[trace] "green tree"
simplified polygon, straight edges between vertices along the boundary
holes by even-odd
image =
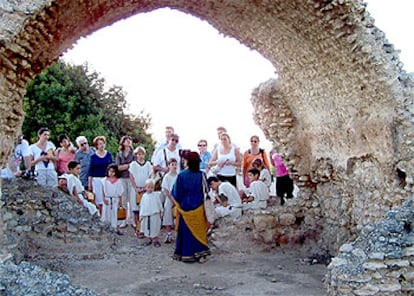
[[[126,94],[121,86],[113,86],[106,90],[105,81],[98,73],[89,71],[87,64],[81,65],[72,65],[59,61],[35,77],[28,85],[23,107],[26,114],[23,126],[23,133],[30,142],[37,141],[37,130],[42,127],[48,127],[51,131],[51,140],[57,144],[57,136],[61,133],[66,133],[73,140],[79,135],[84,135],[90,140],[99,135],[104,135],[107,139],[107,149],[115,154],[118,149],[119,139],[124,135],[130,135],[133,140],[134,146],[143,145],[148,151],[148,157],[153,150],[155,144],[148,130],[151,125],[151,117],[141,111],[137,115],[126,114],[127,107]]]

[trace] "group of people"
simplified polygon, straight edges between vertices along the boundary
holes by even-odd
[[[76,138],[77,149],[66,134],[58,135],[59,149],[49,140],[50,132],[48,128],[41,128],[38,132],[38,142],[30,144],[20,136],[9,169],[16,175],[24,175],[34,170],[37,182],[45,186],[57,186],[69,194],[75,196],[80,204],[84,205],[92,215],[97,214],[101,216],[102,221],[109,223],[116,234],[123,235],[121,229],[129,224],[133,227],[138,238],[146,238],[143,246],[161,246],[159,235],[162,227],[167,231],[164,243],[172,243],[175,238],[174,258],[178,260],[205,262],[210,252],[207,243],[207,230],[209,226],[203,210],[205,196],[203,184],[207,184],[210,191],[208,195],[214,200],[217,217],[231,216],[235,219],[240,217],[243,209],[266,207],[272,180],[269,160],[264,150],[259,147],[259,136],[250,137],[251,148],[241,154],[239,147],[231,142],[231,138],[224,127],[216,128],[219,140],[210,153],[205,139],[198,141],[198,152],[182,149],[178,136],[170,125],[165,128],[165,140],[161,140],[148,161],[145,147],[139,146],[134,149],[130,136],[123,136],[119,142],[119,149],[114,157],[106,148],[106,138],[102,136],[94,137],[91,148],[86,137],[80,136]],[[275,152],[270,155],[276,170],[276,190],[283,204],[285,196],[290,199],[293,189],[293,182],[289,183],[289,174],[280,157]],[[127,209],[126,219],[119,223],[117,215],[120,205]],[[237,176],[241,169],[244,188],[237,190]],[[176,238],[171,234],[175,226]],[[89,198],[93,194],[93,204]]]
[[[211,153],[207,151],[207,141],[201,139],[198,144],[199,152],[202,162],[200,167],[209,176],[208,183],[210,189],[210,193],[216,205],[215,209],[218,217],[221,217],[229,215],[236,219],[241,216],[242,210],[259,208],[263,209],[267,207],[267,201],[270,196],[270,192],[273,179],[271,172],[271,162],[275,169],[276,181],[276,191],[283,206],[287,198],[292,198],[293,187],[293,180],[290,178],[289,173],[281,158],[274,149],[269,152],[269,157],[265,150],[260,147],[260,140],[258,136],[254,135],[250,137],[250,148],[242,153],[236,144],[232,143],[231,138],[224,127],[217,127],[217,134],[220,142],[215,144]],[[240,169],[241,173],[241,183],[237,177]]]

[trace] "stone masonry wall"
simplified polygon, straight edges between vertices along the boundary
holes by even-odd
[[[22,101],[28,81],[58,58],[60,54],[73,45],[78,39],[128,16],[165,7],[169,7],[192,15],[208,22],[226,36],[234,37],[246,46],[259,52],[273,64],[278,73],[278,80],[265,82],[253,92],[254,118],[285,160],[306,201],[302,208],[315,216],[306,216],[321,226],[321,232],[317,240],[320,247],[336,253],[342,244],[357,237],[364,226],[384,218],[387,212],[402,204],[413,190],[414,151],[412,147],[414,132],[413,78],[405,72],[392,45],[376,27],[363,2],[358,0],[299,0],[219,1],[156,0],[148,1],[126,0],[117,1],[105,0],[34,0],[30,1],[0,1],[0,163],[4,165],[12,150],[23,121]]]
[[[336,258],[334,258],[328,267],[328,272],[325,283],[328,289],[328,295],[413,295],[414,291],[414,244],[413,235],[414,207],[413,200],[411,199],[399,208],[388,212],[386,218],[380,222],[364,226],[358,239],[353,242],[342,245]]]
[[[1,242],[8,247],[13,255],[13,261],[19,264],[22,260],[31,261],[52,260],[58,253],[61,259],[67,256],[78,258],[99,258],[116,243],[115,234],[111,232],[108,224],[102,223],[98,215],[91,216],[87,209],[78,203],[74,197],[65,194],[56,188],[50,188],[38,185],[32,180],[18,179],[3,186],[3,195],[0,200],[2,206],[0,213],[4,224],[2,228],[4,235]],[[86,244],[88,248],[84,249]]]
[[[254,90],[252,96],[252,102],[255,107],[254,118],[272,140],[275,147],[283,157],[290,169],[291,175],[304,193],[310,200],[317,204],[322,214],[318,223],[324,226],[319,245],[321,249],[332,250],[337,250],[342,243],[357,236],[360,227],[381,219],[389,209],[402,204],[413,189],[412,168],[412,160],[401,161],[392,168],[386,166],[379,161],[375,153],[368,153],[361,155],[351,155],[341,164],[330,158],[305,159],[312,155],[304,152],[310,148],[306,140],[296,142],[299,121],[287,104],[284,91],[279,80],[269,80]],[[408,110],[413,110],[413,103],[411,99],[405,100],[402,112],[409,121],[412,115]],[[412,132],[403,135],[405,140],[401,140],[401,148],[408,149],[412,139]],[[411,76],[404,74],[400,78],[408,88],[412,89],[414,80]],[[396,169],[406,172],[406,180],[401,180],[397,175]],[[327,137],[319,139],[321,143],[329,146],[331,139]],[[311,162],[312,166],[306,167]]]

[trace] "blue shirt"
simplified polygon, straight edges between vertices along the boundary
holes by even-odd
[[[113,161],[112,154],[108,151],[105,156],[105,157],[102,158],[95,154],[92,155],[90,161],[89,172],[89,176],[94,177],[105,177],[106,175],[106,171],[109,164],[113,163]]]
[[[81,166],[81,168],[79,178],[81,180],[82,184],[86,189],[88,185],[89,169],[91,156],[95,154],[95,149],[92,147],[90,147],[89,151],[85,153],[85,152],[79,149],[76,151],[75,156],[75,160],[79,162]]]
[[[207,164],[210,160],[212,156],[210,152],[206,151],[203,156],[200,155],[201,160],[200,165],[200,169],[202,170],[206,170],[207,168]]]

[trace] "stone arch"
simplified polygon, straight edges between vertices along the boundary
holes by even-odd
[[[0,163],[4,164],[13,147],[13,141],[23,122],[22,100],[27,82],[54,61],[80,38],[117,21],[135,14],[149,12],[158,8],[169,7],[192,15],[208,22],[222,33],[235,38],[248,47],[258,51],[274,65],[279,75],[278,81],[261,86],[253,95],[252,101],[255,107],[256,121],[278,149],[284,151],[300,185],[314,190],[319,181],[312,180],[312,172],[325,170],[318,165],[325,165],[328,159],[330,170],[335,171],[331,179],[323,180],[323,187],[332,186],[336,190],[319,190],[319,198],[329,202],[331,196],[323,192],[338,192],[335,200],[341,200],[344,195],[352,200],[352,193],[346,187],[346,164],[349,159],[370,155],[378,162],[378,172],[385,175],[387,194],[398,200],[406,199],[406,194],[399,192],[392,180],[395,164],[403,160],[408,173],[413,166],[413,151],[409,144],[414,137],[412,130],[412,82],[402,69],[397,55],[382,33],[374,25],[374,21],[366,10],[363,2],[355,0],[340,0],[326,1],[316,0],[302,1],[298,0],[286,1],[279,0],[231,1],[209,0],[205,1],[163,0],[142,1],[132,0],[115,1],[111,0],[36,0],[30,1],[9,2],[0,4],[0,110],[0,141],[2,145]],[[342,228],[335,212],[335,219],[325,219],[334,225],[333,229]],[[374,218],[381,218],[385,212],[377,212]],[[289,114],[281,112],[277,101]],[[375,202],[384,204],[384,200],[379,197]],[[326,206],[334,209],[336,204]],[[333,244],[336,248],[341,241]]]

